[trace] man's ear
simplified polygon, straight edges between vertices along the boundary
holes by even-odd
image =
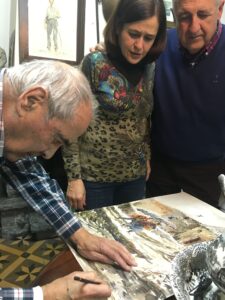
[[[218,20],[220,20],[222,16],[224,5],[224,1],[221,1],[221,2],[218,9]]]
[[[33,110],[41,106],[46,105],[47,105],[48,97],[48,91],[45,89],[39,86],[37,86],[28,89],[21,94],[18,98],[17,105],[17,111],[20,116],[21,116],[26,112],[32,111]]]

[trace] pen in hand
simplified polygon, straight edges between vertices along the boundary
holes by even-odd
[[[101,284],[101,282],[99,282],[83,278],[82,278],[78,276],[74,276],[74,280],[77,281],[88,284]]]

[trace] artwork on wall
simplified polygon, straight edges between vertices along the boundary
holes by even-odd
[[[58,59],[73,64],[79,63],[83,57],[84,51],[84,44],[85,0],[66,0],[62,1],[58,0],[44,0],[40,1],[32,0],[19,0],[19,38],[20,58],[20,62],[34,58],[53,59]]]
[[[167,21],[173,22],[174,21],[173,18],[172,9],[171,11],[172,7],[172,0],[164,0],[165,7],[166,11],[166,15]]]
[[[164,0],[164,3],[166,11],[167,26],[168,28],[172,28],[176,26],[175,25],[172,11],[172,0]]]
[[[100,277],[109,283],[112,288],[112,293],[111,300],[123,299],[124,300],[165,299],[173,294],[169,277],[170,264],[175,255],[184,249],[188,246],[198,242],[210,240],[216,237],[216,233],[177,210],[164,205],[157,201],[148,199],[120,205],[102,208],[78,213],[78,216],[83,226],[93,233],[99,235],[121,242],[134,256],[138,265],[130,272],[125,272],[117,266],[113,266],[87,261],[79,256],[74,250],[71,250],[84,271],[96,271]]]

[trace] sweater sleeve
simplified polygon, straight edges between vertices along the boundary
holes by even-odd
[[[62,152],[62,154],[64,162],[64,167],[67,174],[68,180],[78,179],[82,178],[80,161],[79,142],[79,137],[78,139],[74,141],[71,145],[63,147]],[[93,93],[94,91],[93,75],[92,68],[91,59],[92,53],[91,53],[86,56],[85,56],[80,65],[80,68],[88,80],[92,90]]]
[[[146,159],[149,160],[151,159],[151,155],[150,140],[150,126],[147,126],[146,139],[144,147],[145,155]],[[150,125],[150,121],[151,123],[150,117],[148,120],[148,124]]]
[[[95,84],[96,76],[95,71],[96,73],[95,65],[94,61],[95,61],[94,53],[91,53],[89,54],[83,58],[82,63],[81,61],[80,68],[81,70],[84,74],[88,80],[91,88],[92,92],[95,93]]]
[[[152,113],[154,105],[154,97],[153,92],[155,73],[155,63],[151,63],[153,64],[149,65],[147,73],[147,89],[148,101],[150,104],[150,114],[147,120],[147,126],[145,142],[145,149],[146,159],[149,160],[151,159],[151,127],[152,123],[151,121],[152,117]]]
[[[79,145],[78,140],[75,140],[72,144],[68,146],[64,146],[62,150],[62,154],[64,162],[64,168],[67,174],[67,176],[68,180],[77,179],[81,179],[81,168],[80,164]]]

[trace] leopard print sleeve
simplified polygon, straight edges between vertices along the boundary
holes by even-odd
[[[79,145],[77,140],[72,143],[72,144],[68,146],[64,146],[62,150],[62,154],[64,162],[64,168],[67,174],[68,180],[76,179],[80,179],[81,177],[81,173],[79,153]]]

